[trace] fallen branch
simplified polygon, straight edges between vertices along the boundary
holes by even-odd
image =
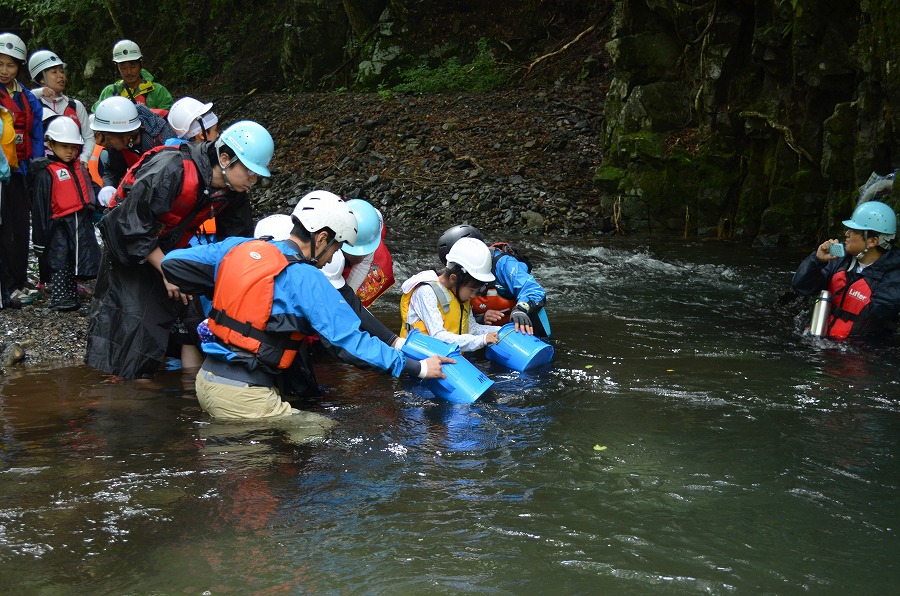
[[[579,34],[571,41],[558,50],[541,56],[532,62],[526,69],[526,76],[532,69],[532,68],[545,59],[557,55],[561,53],[580,40],[583,36],[592,31],[595,27],[595,25],[591,25],[591,26]]]
[[[752,117],[762,119],[772,128],[777,131],[781,132],[786,143],[796,154],[805,158],[813,165],[818,165],[810,153],[796,143],[792,131],[786,126],[775,121],[773,117],[754,111],[744,111],[739,114],[742,118],[747,118]]]

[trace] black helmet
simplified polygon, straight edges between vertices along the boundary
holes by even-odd
[[[466,237],[471,237],[482,241],[485,241],[480,231],[471,225],[461,224],[452,227],[445,231],[440,237],[437,243],[437,252],[440,262],[446,265],[446,258],[452,246],[460,239]]]

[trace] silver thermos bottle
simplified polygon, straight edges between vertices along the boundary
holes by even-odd
[[[809,332],[814,336],[824,336],[829,318],[831,307],[831,295],[828,290],[821,291],[816,299],[812,314]]]

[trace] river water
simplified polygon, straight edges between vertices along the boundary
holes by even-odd
[[[13,373],[0,388],[0,584],[10,593],[440,593],[874,593],[892,592],[900,578],[900,460],[900,397],[897,346],[840,345],[803,336],[804,305],[775,306],[804,253],[718,243],[623,239],[541,243],[525,237],[519,244],[535,256],[536,275],[549,291],[556,357],[550,368],[531,374],[510,373],[476,355],[470,359],[497,382],[491,393],[472,407],[432,401],[415,383],[332,363],[317,368],[327,396],[308,408],[337,422],[324,436],[265,425],[211,423],[177,372],[165,373],[150,387],[110,383],[84,365]],[[393,239],[398,280],[432,264],[433,250],[408,238]],[[393,326],[400,292],[396,287],[372,309]]]

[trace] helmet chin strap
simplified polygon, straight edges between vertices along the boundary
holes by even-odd
[[[309,261],[310,264],[315,265],[319,262],[320,259],[336,241],[336,237],[330,240],[318,255],[314,254],[314,244],[311,245],[311,252],[313,256]]]
[[[219,164],[226,186],[229,190],[234,191],[234,189],[229,181],[226,168],[231,166],[234,160],[229,160],[227,164],[222,165],[220,157],[219,159]]]

